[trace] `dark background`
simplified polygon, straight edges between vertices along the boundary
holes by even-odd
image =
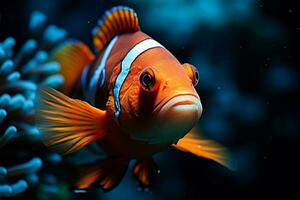
[[[222,199],[300,199],[299,168],[300,149],[299,144],[299,43],[300,26],[299,19],[299,1],[251,0],[189,0],[118,1],[74,0],[54,1],[26,0],[22,1],[12,0],[0,0],[0,41],[9,36],[15,37],[18,47],[30,36],[28,32],[28,22],[31,12],[37,10],[44,12],[49,17],[47,21],[65,29],[71,38],[77,38],[87,43],[92,47],[91,38],[91,31],[105,10],[120,4],[132,7],[137,12],[142,30],[167,47],[182,63],[189,62],[197,66],[201,75],[197,90],[203,102],[204,112],[199,124],[204,135],[229,147],[237,167],[236,171],[232,172],[213,162],[170,149],[154,156],[162,171],[150,192],[141,191],[129,173],[117,188],[105,194],[98,190],[90,193],[64,196],[58,191],[53,195],[57,199],[67,199],[72,196],[77,198],[104,199]],[[40,195],[33,187],[18,198],[30,198],[49,199],[51,195]],[[59,167],[51,169],[56,172],[67,173],[66,167]],[[67,184],[68,180],[56,173],[58,178]]]

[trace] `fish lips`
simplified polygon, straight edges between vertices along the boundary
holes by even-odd
[[[182,95],[178,95],[170,99],[163,104],[157,113],[157,129],[161,132],[160,139],[164,142],[169,142],[174,143],[176,142],[192,129],[199,119],[201,117],[203,108],[199,97],[195,95],[187,94]]]

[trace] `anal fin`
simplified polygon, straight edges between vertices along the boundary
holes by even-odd
[[[101,188],[105,191],[107,191],[115,187],[119,184],[126,172],[128,166],[129,160],[125,158],[107,158],[109,159],[94,162],[94,163],[89,164],[81,166],[78,168],[77,175],[78,177],[75,184],[76,189],[85,190],[102,187]]]
[[[146,158],[148,159],[138,160],[137,160],[133,168],[133,172],[132,170],[134,176],[138,181],[142,187],[151,187],[156,176],[159,172],[158,167],[153,159],[154,158]]]

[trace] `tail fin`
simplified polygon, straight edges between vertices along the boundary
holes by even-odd
[[[52,60],[59,62],[61,65],[61,69],[60,73],[64,76],[65,82],[64,80],[64,84],[61,89],[65,94],[70,94],[70,92],[75,85],[78,80],[80,80],[80,77],[85,66],[91,62],[94,58],[94,55],[84,43],[75,40],[72,40],[65,42],[56,49],[55,49],[50,58]]]
[[[194,128],[183,138],[179,140],[177,144],[173,144],[172,146],[179,150],[186,152],[189,152],[200,157],[202,157],[213,160],[214,161],[232,170],[234,170],[230,157],[229,152],[226,148],[219,144],[214,141],[205,139],[200,137],[197,133]]]
[[[49,148],[61,153],[66,154],[74,152],[92,142],[105,136],[107,132],[106,124],[107,120],[106,111],[102,111],[94,107],[83,101],[72,99],[53,89],[46,88],[41,90],[38,96],[37,113],[37,125],[43,136],[44,142]]]

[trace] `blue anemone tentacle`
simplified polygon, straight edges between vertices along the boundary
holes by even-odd
[[[40,144],[40,137],[34,121],[35,109],[35,95],[36,91],[39,86],[49,86],[57,89],[64,81],[63,77],[59,74],[60,68],[60,63],[48,60],[49,52],[66,39],[66,31],[54,25],[47,25],[47,17],[41,12],[36,11],[32,13],[29,24],[29,31],[32,37],[26,40],[19,50],[15,51],[15,46],[16,42],[13,37],[9,37],[0,42],[0,150],[0,197],[12,197],[24,192],[31,185],[44,180],[40,178],[40,170],[45,163],[56,164],[61,162],[62,158],[61,156],[49,153],[41,156],[33,149],[29,149],[16,145],[15,142],[22,138],[31,145],[36,145]],[[19,162],[10,164],[9,160],[5,154],[5,149],[17,157],[22,158]],[[22,157],[26,158],[27,162],[24,161]]]

